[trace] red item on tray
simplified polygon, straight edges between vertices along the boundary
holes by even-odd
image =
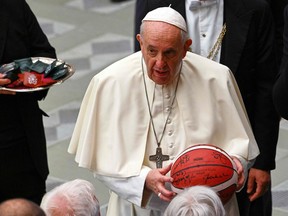
[[[32,71],[33,72],[24,72],[20,74],[18,74],[18,80],[15,81],[7,86],[8,87],[12,88],[23,87],[32,88],[44,86],[50,85],[56,83],[57,81],[49,77],[44,77],[44,74],[40,74]]]

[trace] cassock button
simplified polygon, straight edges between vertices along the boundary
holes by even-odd
[[[170,118],[167,120],[167,124],[170,124],[172,122]]]
[[[172,144],[171,142],[169,145],[169,148],[173,148],[174,146],[173,142]]]
[[[166,99],[169,99],[170,97],[169,93],[168,95],[167,93],[165,96]]]
[[[166,107],[166,112],[169,112],[170,111],[170,107]]]
[[[171,129],[168,133],[169,137],[170,136],[174,133],[173,132]]]

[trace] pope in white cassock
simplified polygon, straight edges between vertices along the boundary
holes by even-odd
[[[192,145],[206,143],[215,145],[223,149],[232,156],[237,166],[239,176],[238,189],[242,187],[249,167],[259,153],[258,148],[251,130],[237,85],[230,70],[224,66],[200,56],[187,52],[193,40],[188,38],[185,20],[179,13],[169,7],[163,7],[149,12],[143,20],[140,33],[137,38],[141,46],[141,51],[133,54],[111,65],[95,76],[91,81],[84,97],[68,151],[76,155],[75,159],[79,166],[90,169],[111,191],[111,196],[109,202],[107,216],[148,216],[163,215],[164,210],[176,194],[170,189],[170,185],[173,180],[169,175],[173,159],[186,148]],[[239,216],[237,203],[235,196],[224,206],[228,216]]]

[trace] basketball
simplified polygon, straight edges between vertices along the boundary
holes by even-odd
[[[223,204],[227,203],[230,199],[236,190],[238,178],[237,169],[235,164],[230,156],[223,150],[213,145],[207,144],[200,144],[189,147],[176,157],[172,165],[170,175],[174,180],[172,183],[172,190],[177,193],[181,192],[185,188],[197,185],[205,185],[210,187],[214,189],[218,194]]]

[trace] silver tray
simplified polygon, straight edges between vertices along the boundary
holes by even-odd
[[[16,92],[29,92],[38,91],[50,88],[57,85],[61,84],[72,76],[75,72],[74,68],[70,65],[65,63],[66,68],[67,66],[68,72],[64,77],[63,77],[58,80],[57,81],[57,82],[50,85],[38,87],[31,88],[23,86],[23,88],[19,87],[15,88],[10,88],[2,86],[0,86],[0,90],[6,90]],[[33,63],[39,60],[40,61],[41,61],[44,63],[51,64],[51,63],[56,60],[52,58],[40,57],[31,57],[31,59]],[[63,60],[57,59],[57,61],[56,65],[58,65],[64,62]],[[11,65],[15,63],[10,63],[7,65]]]

